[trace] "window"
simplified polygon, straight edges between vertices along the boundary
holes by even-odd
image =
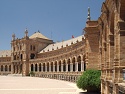
[[[14,52],[15,51],[15,47],[13,47]]]
[[[22,50],[22,46],[20,44],[20,50]]]
[[[35,51],[35,46],[33,46],[33,51]]]
[[[23,59],[23,55],[21,53],[20,57],[21,61]]]
[[[16,60],[16,55],[14,55],[14,60]]]
[[[30,59],[34,59],[35,58],[35,54],[31,53],[30,58]]]
[[[32,50],[32,44],[30,47],[30,50]]]

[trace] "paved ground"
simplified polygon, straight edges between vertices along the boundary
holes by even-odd
[[[30,77],[22,77],[6,76],[0,76],[0,94],[82,94],[79,92],[83,92],[82,90],[78,89],[76,85],[75,84],[75,83],[68,82],[64,81],[57,80],[44,78]]]

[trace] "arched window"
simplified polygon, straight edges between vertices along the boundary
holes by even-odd
[[[30,50],[32,50],[32,44],[30,47]]]

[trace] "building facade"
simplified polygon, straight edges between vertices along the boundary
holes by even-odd
[[[24,76],[29,75],[30,72],[34,72],[35,76],[48,78],[57,79],[75,82],[80,75],[87,69],[98,69],[99,67],[99,63],[97,58],[99,57],[99,42],[98,44],[99,36],[99,32],[97,26],[97,21],[92,21],[88,20],[85,29],[85,35],[82,35],[75,38],[72,38],[68,40],[60,42],[54,42],[40,33],[39,31],[30,36],[28,36],[28,31],[26,28],[24,35],[25,36],[21,39],[16,38],[15,34],[12,35],[11,48],[11,50],[7,52],[8,51],[1,51],[0,54],[1,55],[0,60],[1,58],[0,67],[0,71],[1,75],[16,74],[21,74]],[[2,59],[5,58],[5,61]]]
[[[102,8],[101,10],[102,14],[100,16],[98,20],[98,26],[100,33],[99,45],[100,55],[100,61],[102,74],[101,75],[101,94],[125,94],[125,70],[124,72],[125,66],[125,0],[104,0],[106,1],[102,4]]]

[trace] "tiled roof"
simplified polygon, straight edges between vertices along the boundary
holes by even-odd
[[[49,41],[49,38],[48,38],[43,35],[38,31],[39,32],[36,32],[28,38],[34,39],[32,38],[37,38],[48,39]]]
[[[1,50],[0,53],[0,57],[4,57],[9,56],[10,58],[11,54],[11,50]]]
[[[62,48],[63,47],[61,46],[66,47],[66,45],[70,46],[73,42],[73,44],[77,43],[77,40],[79,42],[83,40],[81,39],[85,36],[78,36],[80,37],[72,38],[72,39],[60,42],[59,42],[52,44],[49,45],[40,52],[41,53],[50,51],[55,50]]]

